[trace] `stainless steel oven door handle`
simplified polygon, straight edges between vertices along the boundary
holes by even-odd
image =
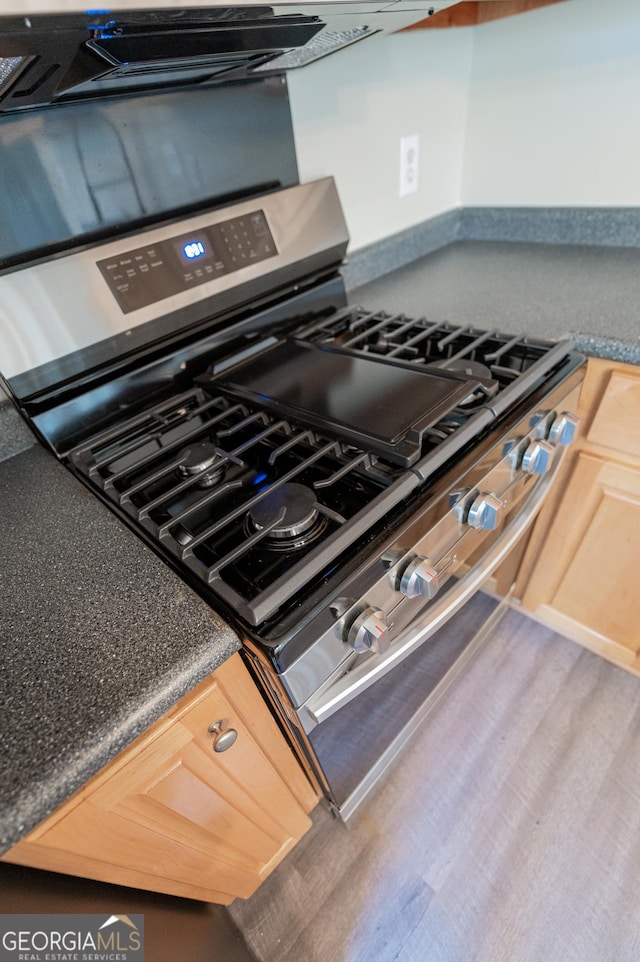
[[[486,553],[455,585],[440,598],[430,603],[417,619],[401,633],[384,655],[370,658],[357,664],[327,689],[312,696],[304,707],[315,724],[320,724],[397,666],[446,623],[481,586],[506,557],[533,522],[544,502],[563,459],[564,449],[559,449],[552,469],[537,482],[532,493],[509,521],[504,530]]]

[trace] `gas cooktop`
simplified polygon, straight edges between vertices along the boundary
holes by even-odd
[[[247,624],[257,626],[275,617],[315,580],[323,577],[383,518],[420,488],[431,475],[492,423],[506,403],[512,405],[566,355],[566,346],[355,308],[348,308],[296,332],[296,336],[256,343],[247,351],[195,377],[191,388],[91,437],[70,451],[70,463],[159,545]]]

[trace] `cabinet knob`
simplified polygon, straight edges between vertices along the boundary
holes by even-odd
[[[237,739],[238,735],[237,731],[233,728],[229,728],[222,730],[223,721],[219,720],[209,725],[208,732],[214,735],[213,748],[214,752],[218,753],[226,751],[234,744]]]

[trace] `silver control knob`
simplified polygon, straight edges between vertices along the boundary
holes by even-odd
[[[565,446],[569,445],[573,442],[579,422],[579,418],[568,412],[562,412],[552,423],[549,431],[548,440],[553,444],[559,446]]]
[[[430,601],[438,592],[440,587],[438,573],[429,559],[421,556],[414,556],[409,562],[402,572],[399,589],[407,598],[420,597]]]
[[[556,417],[556,410],[540,411],[533,415],[530,421],[531,426],[534,428],[533,435],[536,439],[546,440],[548,436],[549,430],[552,423]]]
[[[467,518],[467,523],[475,529],[482,530],[495,530],[499,523],[505,504],[494,494],[486,492],[477,496],[470,506]]]
[[[546,473],[551,466],[554,452],[553,446],[546,441],[536,440],[527,446],[522,458],[522,462],[521,466],[523,471],[530,475],[540,475]]]
[[[503,446],[503,455],[505,455],[512,470],[516,470],[520,469],[524,452],[529,441],[520,437],[508,439]]]
[[[348,644],[357,652],[375,651],[382,654],[389,647],[390,639],[390,630],[385,613],[378,608],[368,607],[359,614],[348,630],[346,639]]]

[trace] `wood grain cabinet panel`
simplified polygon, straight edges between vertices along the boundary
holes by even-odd
[[[178,895],[229,904],[235,897],[248,897],[311,825],[308,813],[318,799],[297,763],[236,654],[156,728],[119,757],[80,792],[4,857],[10,861]],[[213,751],[215,736],[207,729],[217,720],[239,732],[236,742],[224,752]],[[266,737],[251,732],[257,725]]]
[[[523,606],[543,622],[629,670],[640,674],[640,595],[637,572],[640,564],[640,368],[599,360],[589,361],[580,406],[583,428],[565,474],[560,479],[560,489],[542,515],[532,537],[517,581]]]
[[[640,500],[640,470],[606,463],[583,452],[579,457],[562,503],[563,529],[551,533],[548,549],[556,561],[545,575],[549,583],[545,599],[538,612],[547,622],[621,664],[634,666],[640,649],[640,595],[635,574],[639,564]]]
[[[611,372],[608,378],[603,398],[594,416],[587,438],[591,442],[624,454],[640,458],[640,375],[634,372],[624,373],[617,370]]]

